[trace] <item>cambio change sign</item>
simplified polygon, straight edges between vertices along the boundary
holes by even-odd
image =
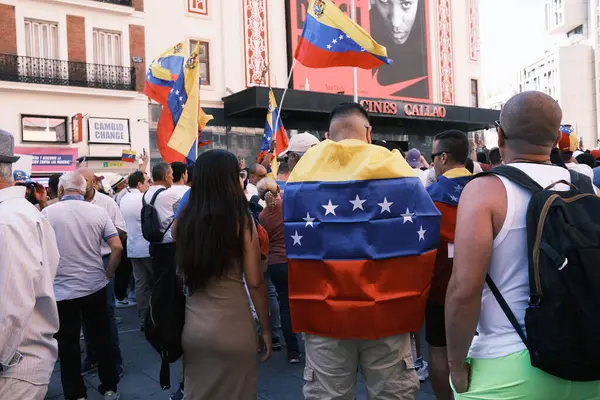
[[[130,144],[129,119],[101,118],[95,118],[91,117],[88,119],[89,135],[89,143],[114,144]]]

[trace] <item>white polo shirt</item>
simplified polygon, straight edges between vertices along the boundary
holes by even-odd
[[[127,231],[126,225],[118,205],[113,199],[108,196],[97,191],[96,190],[94,196],[90,203],[99,206],[105,210],[108,214],[116,228],[124,232],[128,232]],[[102,243],[102,256],[110,255],[111,251],[107,243]]]
[[[149,250],[149,242],[144,239],[141,227],[141,218],[142,200],[143,194],[137,189],[129,189],[129,193],[122,197],[120,204],[120,209],[127,228],[127,257],[132,258],[146,258],[150,257]]]
[[[108,283],[102,257],[102,245],[109,239],[119,235],[107,212],[99,206],[84,201],[83,196],[68,195],[62,197],[61,201],[42,210],[42,214],[47,218],[56,234],[57,241],[60,258],[54,283],[54,290],[57,301],[67,300],[79,298],[92,294],[105,287]]]

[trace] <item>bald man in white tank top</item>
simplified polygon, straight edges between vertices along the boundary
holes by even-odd
[[[456,400],[472,400],[476,399],[499,400],[514,398],[534,400],[600,399],[600,382],[571,382],[554,377],[531,365],[528,351],[485,283],[486,273],[491,276],[524,330],[524,319],[529,297],[529,279],[527,246],[526,213],[531,194],[505,178],[494,176],[486,176],[472,181],[465,187],[458,206],[453,271],[446,296],[446,332],[451,380]],[[544,188],[560,180],[570,181],[569,170],[550,164],[550,152],[558,140],[562,112],[556,100],[540,92],[525,92],[515,96],[504,105],[497,131],[499,148],[505,163],[526,173]],[[566,190],[565,185],[555,185],[555,190]]]

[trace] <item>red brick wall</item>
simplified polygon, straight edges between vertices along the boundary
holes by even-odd
[[[144,11],[144,0],[133,0],[133,6],[136,11]]]
[[[85,18],[80,16],[67,15],[67,31],[68,53],[68,61],[86,62],[86,49],[85,26]]]
[[[16,31],[15,8],[13,5],[0,4],[0,53],[17,54]]]
[[[136,75],[136,89],[138,92],[142,92],[144,87],[145,81],[146,64],[145,55],[145,29],[143,26],[135,25],[129,25],[129,33],[131,65],[135,67]],[[145,62],[139,63],[133,63],[133,57],[142,57]]]

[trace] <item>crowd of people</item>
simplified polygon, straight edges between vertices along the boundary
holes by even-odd
[[[581,379],[546,369],[521,333],[533,323],[525,317],[531,305],[527,210],[533,195],[506,175],[506,168],[520,171],[543,188],[559,191],[575,190],[596,197],[600,176],[600,150],[582,151],[573,128],[561,124],[562,112],[555,100],[539,92],[523,92],[507,102],[497,123],[498,147],[488,150],[459,130],[444,131],[434,137],[429,163],[418,149],[411,149],[404,155],[381,142],[372,143],[369,115],[358,103],[341,104],[331,112],[326,141],[307,133],[293,135],[274,172],[269,161],[247,167],[230,152],[214,149],[201,154],[192,168],[182,163],[157,163],[147,175],[147,160],[141,169],[113,183],[111,195],[100,192],[102,178],[86,167],[51,178],[46,193],[11,166],[16,160],[11,133],[0,132],[0,399],[44,399],[57,356],[65,400],[87,398],[82,373],[97,370],[105,400],[119,400],[118,383],[124,372],[117,328],[115,278],[126,259],[130,266],[141,331],[147,328],[152,295],[164,271],[176,272],[181,292],[185,294],[185,322],[179,333],[183,359],[183,377],[171,400],[257,399],[259,364],[285,346],[289,364],[304,362],[304,398],[308,400],[354,400],[358,372],[363,375],[369,399],[415,399],[420,382],[429,377],[438,400],[509,399],[591,400],[600,398],[600,375],[592,373]],[[590,368],[600,372],[600,359],[595,349],[570,348]],[[423,325],[430,363],[423,362],[416,340]],[[157,216],[159,237],[148,238],[147,215]],[[600,256],[600,243],[588,243],[586,257]],[[85,339],[85,359],[81,362],[80,335]],[[578,303],[572,302],[573,314],[579,314]],[[599,297],[582,290],[594,302]]]

